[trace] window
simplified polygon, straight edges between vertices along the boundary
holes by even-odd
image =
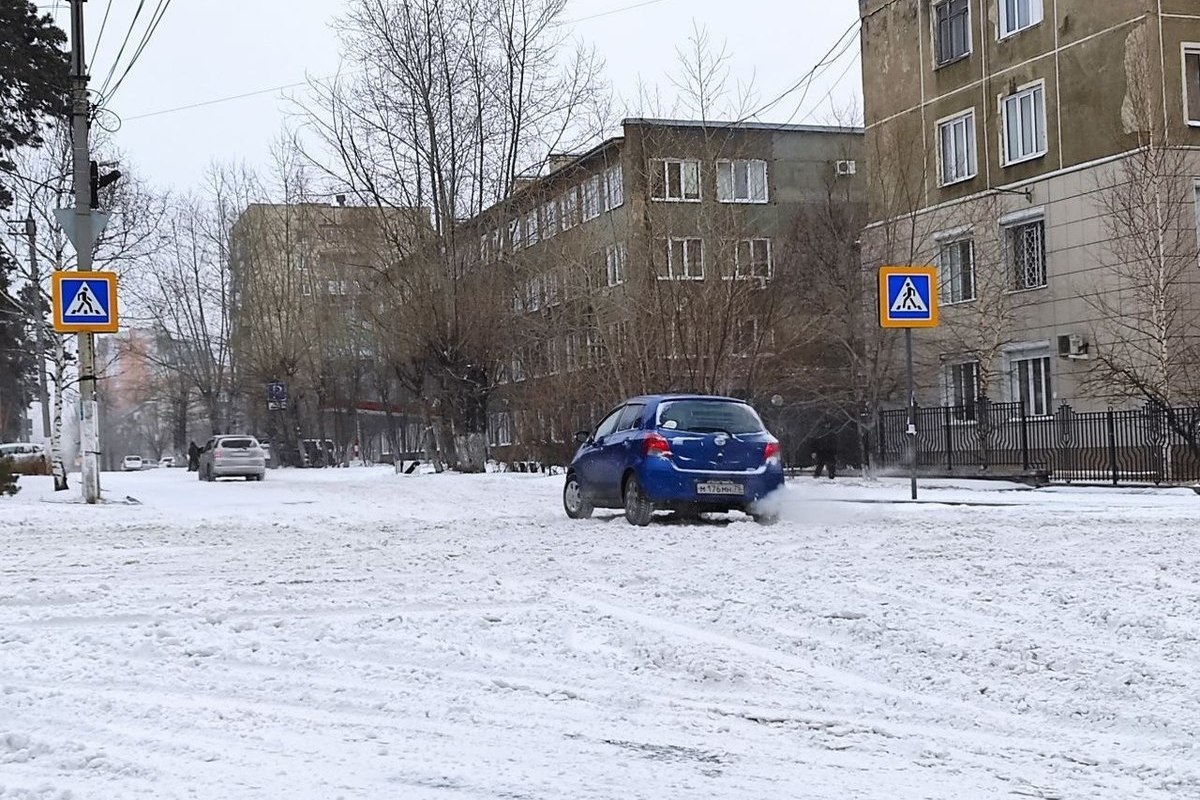
[[[703,244],[700,238],[664,239],[665,251],[665,261],[658,266],[658,280],[704,280]]]
[[[598,217],[600,213],[600,205],[601,199],[600,195],[601,179],[599,175],[595,175],[586,180],[582,186],[583,196],[583,220],[587,221]]]
[[[575,226],[578,222],[578,187],[570,187],[561,199],[561,227],[564,232]]]
[[[523,360],[520,355],[513,355],[511,362],[511,374],[513,382],[517,382],[524,381],[526,377]]]
[[[606,211],[610,211],[623,205],[624,200],[623,185],[623,171],[619,164],[608,169],[604,172],[605,190],[605,202],[604,207]]]
[[[584,339],[582,334],[577,331],[568,335],[565,341],[565,367],[567,372],[575,372],[580,369],[582,360],[586,357]]]
[[[536,244],[539,240],[539,228],[538,213],[536,209],[529,212],[525,217],[525,246],[528,247]]]
[[[1194,206],[1196,225],[1195,230],[1197,238],[1197,244],[1200,245],[1200,180],[1197,180],[1194,184]]]
[[[961,421],[974,420],[978,398],[979,374],[979,361],[968,361],[947,365],[946,370],[946,391],[948,405],[952,406],[954,419]]]
[[[1043,0],[999,0],[1000,20],[1000,38],[1007,37],[1040,23],[1043,18]]]
[[[551,271],[545,275],[544,279],[545,301],[546,306],[550,307],[558,305],[561,301],[561,294],[560,287],[561,283],[558,271]]]
[[[480,236],[479,249],[479,257],[481,263],[486,264],[490,262],[490,252],[489,248],[490,242],[490,237],[488,233],[485,233]]]
[[[697,202],[701,199],[700,178],[700,161],[667,159],[665,160],[651,160],[650,165],[651,191],[652,199],[665,201],[688,202]]]
[[[771,241],[765,237],[738,241],[735,256],[735,276],[740,279],[751,278],[769,279],[772,275],[771,250]]]
[[[1004,231],[1006,247],[1014,281],[1014,290],[1024,290],[1042,287],[1047,284],[1045,237],[1044,219],[1039,219],[1008,226]]]
[[[298,269],[298,278],[301,290],[301,295],[305,297],[312,296],[313,292],[312,285],[312,271],[308,266],[301,265]]]
[[[1185,46],[1183,57],[1186,110],[1187,121],[1191,125],[1200,126],[1200,45]]]
[[[968,238],[942,243],[939,255],[940,279],[939,296],[947,303],[959,303],[975,299],[975,282],[974,241]]]
[[[1047,354],[1039,356],[1015,358],[1011,360],[1012,398],[1021,402],[1026,413],[1033,416],[1045,416],[1052,413],[1052,400],[1050,366],[1051,360]]]
[[[755,411],[745,403],[723,400],[678,400],[665,402],[659,405],[657,425],[662,428],[698,433],[713,433],[722,432],[735,436],[757,433],[764,430],[764,425]]]
[[[935,43],[935,55],[938,66],[946,65],[969,55],[971,48],[969,10],[969,0],[944,0],[934,5]]]
[[[767,163],[762,160],[742,160],[738,161],[723,161],[717,163],[718,201],[726,203],[767,203],[768,197],[766,174]]]
[[[542,228],[543,236],[546,240],[552,237],[559,231],[558,222],[558,209],[556,201],[550,201],[543,205],[542,210]]]
[[[542,290],[542,280],[538,277],[530,279],[527,283],[527,301],[526,306],[529,311],[537,311],[541,308]]]
[[[1040,84],[1021,91],[1003,100],[1003,111],[1005,164],[1009,165],[1042,156],[1047,152],[1046,135],[1044,86]]]
[[[621,244],[608,246],[606,250],[606,270],[607,286],[613,287],[624,283],[626,278],[627,246],[623,243]]]
[[[974,111],[969,111],[952,119],[942,122],[938,126],[940,185],[944,186],[973,178],[977,172]]]
[[[513,251],[518,250],[521,244],[521,236],[520,221],[517,217],[508,221],[508,239],[510,247]]]
[[[598,442],[615,431],[619,420],[624,409],[620,408],[613,411],[598,424],[593,435],[593,440]]]
[[[756,350],[759,340],[759,332],[758,319],[753,316],[736,320],[733,341],[733,352],[738,355],[750,355]]]
[[[631,403],[624,408],[616,426],[616,431],[621,431],[634,430],[640,427],[643,413],[646,405],[642,404]]]
[[[489,415],[489,441],[492,446],[506,446],[512,444],[512,418],[508,412],[500,412]]]

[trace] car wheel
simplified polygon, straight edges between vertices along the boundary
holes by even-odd
[[[779,520],[779,515],[776,513],[761,513],[759,514],[752,514],[752,517],[755,522],[761,525],[775,525]]]
[[[630,524],[641,527],[649,525],[653,515],[653,505],[644,495],[636,475],[631,475],[626,479],[624,491],[624,499],[625,517]]]
[[[563,503],[567,516],[572,519],[586,519],[592,516],[594,508],[584,499],[582,491],[576,476],[572,474],[567,478],[563,494]]]

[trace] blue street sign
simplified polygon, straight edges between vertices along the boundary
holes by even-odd
[[[268,410],[282,410],[287,408],[288,398],[288,394],[286,384],[279,382],[270,382],[266,384],[266,389]]]
[[[110,333],[118,331],[117,283],[115,273],[102,273],[57,272],[52,275],[52,290],[54,305],[54,330],[64,333]]]
[[[899,328],[908,327],[936,327],[938,323],[937,280],[937,269],[929,267],[894,266],[880,268],[880,320],[883,327]]]

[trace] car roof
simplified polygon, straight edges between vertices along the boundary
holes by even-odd
[[[654,404],[671,401],[691,400],[698,401],[710,401],[733,402],[745,405],[745,401],[737,398],[716,395],[686,394],[665,394],[645,395],[629,398],[626,403],[640,402],[648,404]]]

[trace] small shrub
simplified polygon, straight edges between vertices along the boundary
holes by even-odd
[[[19,490],[17,483],[18,478],[12,458],[2,458],[0,461],[0,496],[9,495],[7,496],[15,495]]]

